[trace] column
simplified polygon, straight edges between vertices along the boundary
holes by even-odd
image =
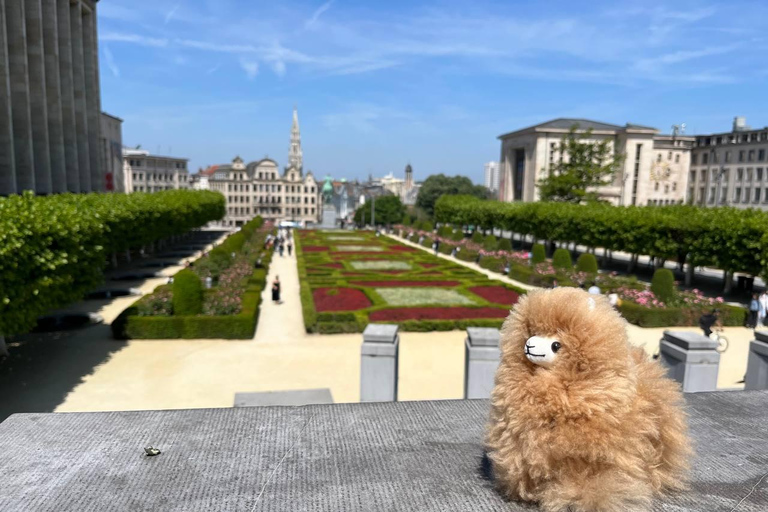
[[[66,190],[75,193],[80,192],[80,186],[78,148],[76,133],[76,122],[74,96],[74,87],[71,32],[70,17],[70,0],[57,0],[57,10],[59,58],[59,70],[61,97],[63,141],[65,158]]]
[[[0,196],[12,194],[17,192],[16,177],[15,172],[13,131],[11,105],[10,76],[8,62],[8,48],[6,34],[5,0],[0,0]]]
[[[399,326],[386,324],[369,324],[363,332],[363,342],[361,350],[361,373],[360,402],[370,402],[397,401],[398,378],[399,340],[398,332]]]
[[[39,194],[49,194],[51,190],[51,175],[48,130],[43,34],[42,19],[42,5],[41,0],[24,0],[26,28],[27,52],[31,121],[33,145],[35,182],[35,191]]]
[[[73,81],[75,115],[76,133],[78,152],[78,163],[80,183],[80,192],[88,192],[92,191],[90,168],[90,153],[88,133],[87,104],[86,104],[83,33],[81,1],[70,5],[70,33],[72,48],[72,59]]]
[[[35,179],[29,91],[29,83],[27,63],[26,34],[24,16],[24,0],[6,0],[5,5],[8,48],[8,60],[12,109],[12,119],[16,182],[16,187],[18,192],[25,190],[35,190]]]
[[[101,122],[100,97],[98,69],[98,58],[96,28],[96,12],[83,5],[82,10],[83,14],[82,21],[84,80],[87,120],[87,125],[91,181],[91,191],[105,192],[105,174],[102,159],[100,129]]]
[[[57,9],[57,0],[42,0],[45,77],[46,81],[45,86],[47,105],[51,179],[51,192],[60,193],[67,191],[66,176],[66,166],[62,121],[62,111],[60,81],[58,32]]]

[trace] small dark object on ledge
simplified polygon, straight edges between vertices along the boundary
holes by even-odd
[[[156,456],[162,453],[161,452],[160,450],[151,446],[148,447],[145,447],[144,450],[147,456]]]

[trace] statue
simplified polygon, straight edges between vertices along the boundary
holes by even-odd
[[[325,182],[322,188],[323,200],[324,204],[332,204],[333,190],[332,179],[330,175],[326,175]]]

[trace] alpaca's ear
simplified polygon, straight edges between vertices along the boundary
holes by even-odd
[[[596,303],[594,299],[595,298],[589,297],[588,299],[588,303],[589,311],[593,311],[595,309]]]

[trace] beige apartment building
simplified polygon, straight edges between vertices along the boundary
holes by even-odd
[[[582,119],[566,119],[562,118],[501,135],[501,157],[499,165],[499,199],[503,201],[536,201],[540,199],[538,181],[547,176],[558,162],[568,155],[561,155],[559,149],[562,138],[575,126],[579,133],[590,133],[587,139],[596,142],[609,140],[614,152],[625,155],[623,165],[611,184],[598,190],[601,198],[615,205],[630,205],[671,204],[683,202],[686,194],[687,171],[694,138],[680,135],[660,135],[656,128],[627,123],[623,126]]]
[[[126,193],[139,192],[154,192],[166,190],[191,188],[189,173],[187,167],[189,159],[154,155],[145,150],[124,148],[122,153],[124,181],[124,189]]]
[[[96,0],[0,0],[0,196],[30,190],[40,194],[100,191],[106,191],[108,169],[102,159],[101,142],[101,119]]]
[[[739,208],[753,208],[768,209],[768,127],[753,129],[747,126],[745,117],[735,117],[731,132],[696,136],[695,145],[692,152],[687,191],[687,201],[691,204],[706,206],[731,206]]]
[[[246,164],[238,155],[230,164],[212,166],[198,174],[195,180],[196,185],[207,181],[207,188],[222,193],[226,199],[226,215],[219,225],[229,227],[240,226],[259,214],[266,219],[277,221],[292,221],[305,225],[317,223],[322,217],[322,185],[318,183],[311,171],[303,174],[303,157],[297,111],[294,108],[288,164],[282,174],[276,161],[266,158]]]

